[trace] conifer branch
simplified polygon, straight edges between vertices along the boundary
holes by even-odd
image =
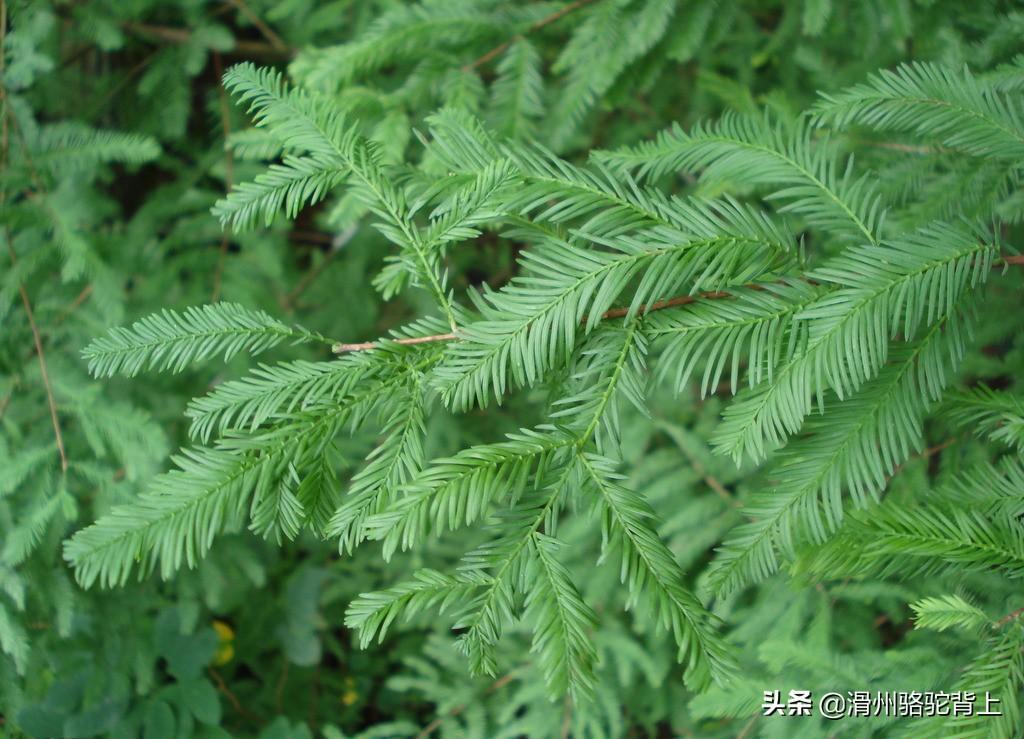
[[[690,304],[699,299],[723,299],[733,297],[730,293],[723,291],[708,291],[693,295],[684,295],[648,304],[640,304],[633,312],[640,315],[679,306]],[[388,343],[403,345],[413,345],[432,342],[451,341],[459,338],[458,333],[451,332],[429,336],[393,339],[389,339]],[[343,353],[372,350],[381,347],[381,342],[371,341],[358,343],[337,343],[332,346],[332,351],[339,354]],[[600,320],[604,320],[624,317],[630,313],[630,307],[617,307],[604,312],[600,315]],[[581,320],[581,324],[586,324],[589,318],[585,315]],[[757,286],[749,285],[754,290]]]
[[[641,304],[634,309],[636,314],[640,315],[690,304],[698,300],[711,300],[726,299],[734,297],[732,293],[720,290],[702,292],[694,295],[683,295],[647,304]],[[401,345],[414,345],[433,342],[453,341],[459,338],[457,331],[429,336],[391,339],[387,342]],[[332,347],[332,352],[338,354],[372,350],[380,347],[382,342],[374,341],[353,343],[335,343]],[[1024,265],[1024,255],[1009,255],[995,258],[993,268],[1003,265]],[[624,317],[630,314],[631,308],[624,306],[607,310],[600,315],[600,320],[605,320]],[[756,284],[748,284],[743,287],[753,290],[763,290],[763,286]],[[580,323],[587,324],[588,318],[585,314]],[[815,284],[814,280],[806,280],[811,284]]]

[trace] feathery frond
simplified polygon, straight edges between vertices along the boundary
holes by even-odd
[[[254,479],[264,464],[253,459],[214,450],[183,450],[174,460],[178,470],[167,473],[155,481],[149,493],[131,505],[117,507],[96,523],[76,534],[65,546],[64,556],[74,568],[77,580],[86,587],[98,582],[106,588],[124,584],[136,564],[144,575],[160,562],[162,576],[167,578],[184,564],[193,567],[210,548],[218,532],[241,524]]]
[[[1019,694],[1024,680],[1024,632],[1018,620],[1014,619],[1000,634],[989,639],[985,644],[985,648],[963,673],[956,687],[977,692],[981,697],[982,709],[991,709],[984,697],[989,696],[999,702],[992,706],[994,715],[986,715],[986,711],[980,710],[969,716],[956,716],[945,720],[940,728],[937,721],[930,722],[931,728],[945,736],[952,734],[959,736],[977,736],[985,734],[1011,736],[1020,724],[1021,715]]]
[[[377,637],[382,642],[391,624],[401,615],[410,618],[427,608],[437,608],[443,612],[454,607],[462,608],[467,599],[483,582],[464,575],[450,576],[433,570],[423,569],[416,573],[413,580],[384,591],[363,594],[351,603],[346,613],[345,626],[358,631],[361,645],[365,648]]]
[[[331,189],[344,180],[347,170],[339,165],[324,166],[321,160],[311,157],[285,156],[280,164],[272,164],[251,182],[241,183],[234,188],[227,198],[216,206],[215,213],[225,225],[229,224],[237,230],[250,230],[261,221],[268,227],[282,210],[287,218],[294,218],[304,206],[317,203],[327,195]]]
[[[658,312],[645,319],[645,333],[656,339],[664,339],[664,347],[658,360],[660,377],[672,376],[675,389],[680,393],[701,363],[705,369],[700,385],[702,397],[714,392],[728,367],[732,393],[737,391],[741,362],[746,357],[746,372],[750,387],[773,380],[777,368],[792,359],[795,352],[805,345],[808,322],[796,319],[800,312],[821,297],[823,290],[801,280],[786,280],[777,284],[771,283],[729,289],[729,299],[699,299],[676,310]]]
[[[843,520],[846,494],[859,509],[877,501],[891,474],[916,451],[921,451],[924,414],[940,397],[951,373],[965,353],[968,328],[953,314],[934,326],[915,343],[899,348],[878,378],[868,384],[860,393],[808,422],[804,435],[781,451],[773,476],[780,481],[769,491],[757,494],[744,508],[751,521],[738,526],[726,539],[711,568],[711,583],[724,595],[749,582],[760,582],[779,569],[779,554],[791,556],[797,544],[825,541]]]
[[[368,538],[384,540],[384,555],[387,560],[397,549],[408,550],[428,532],[441,533],[471,524],[485,515],[496,496],[502,494],[513,500],[525,492],[531,479],[541,480],[548,468],[563,463],[564,451],[577,443],[577,437],[555,427],[544,427],[536,430],[523,429],[519,433],[509,434],[506,441],[466,448],[454,456],[433,461],[402,487],[401,494],[387,509],[367,519],[363,526]]]
[[[1012,519],[1024,514],[1024,461],[1019,456],[1007,455],[996,464],[985,461],[969,467],[939,487],[937,492],[939,499],[953,501],[965,507],[974,507],[994,512]]]
[[[451,325],[455,325],[453,309],[439,270],[437,255],[431,254],[414,224],[403,192],[384,173],[378,147],[360,135],[339,110],[322,97],[300,89],[288,89],[279,73],[256,69],[252,64],[240,64],[225,73],[225,84],[243,104],[248,104],[257,125],[267,128],[287,148],[307,152],[309,156],[298,165],[298,159],[286,159],[285,170],[276,171],[273,177],[283,176],[272,182],[266,179],[234,193],[218,203],[214,210],[224,223],[232,222],[236,226],[251,224],[257,212],[266,214],[284,202],[287,207],[296,209],[302,201],[320,193],[340,169],[350,173],[349,182],[356,197],[384,221],[379,227],[388,238],[409,252],[416,265],[415,278],[427,285]]]
[[[315,50],[293,63],[291,71],[296,76],[307,80],[313,88],[332,92],[342,86],[392,63],[421,58],[427,48],[435,54],[483,39],[500,38],[509,32],[509,24],[515,21],[515,15],[493,10],[493,5],[485,11],[480,3],[469,0],[425,0],[421,2],[393,6],[383,14],[357,39],[344,44]]]
[[[189,365],[221,353],[225,361],[242,351],[255,355],[288,340],[295,342],[332,342],[319,334],[284,324],[262,311],[247,309],[238,304],[219,303],[198,307],[191,307],[180,313],[169,310],[140,319],[128,328],[112,328],[106,336],[95,340],[82,351],[83,356],[89,363],[89,370],[94,376],[135,375],[144,369],[181,372]]]
[[[490,102],[489,117],[496,131],[511,138],[522,140],[532,138],[540,118],[545,112],[545,87],[540,68],[541,59],[534,45],[528,39],[520,38],[511,45],[497,66],[497,77],[492,87],[492,97]]]
[[[827,141],[815,141],[812,128],[803,118],[791,129],[765,116],[745,116],[727,114],[715,123],[699,124],[688,134],[677,125],[659,135],[657,139],[629,149],[595,154],[597,160],[616,169],[637,170],[642,177],[655,178],[669,172],[697,173],[704,181],[758,184],[771,187],[772,197],[784,201],[783,212],[798,213],[812,225],[830,233],[861,243],[877,243],[882,236],[883,207],[868,176],[854,177],[850,160],[844,168],[831,152]]]
[[[955,570],[976,571],[995,568],[1011,578],[1024,577],[1024,545],[1016,520],[997,513],[990,515],[968,508],[927,505],[911,511],[890,506],[876,509],[856,519],[855,531],[866,543],[864,555],[869,563],[887,573],[897,573],[905,577]]]
[[[915,615],[915,628],[943,631],[952,628],[962,628],[976,630],[990,620],[983,611],[960,595],[948,595],[939,597],[925,598],[910,605]]]
[[[818,120],[842,127],[857,123],[883,130],[912,131],[921,136],[976,156],[1020,161],[1024,154],[1024,106],[1012,96],[1008,96],[977,80],[968,69],[956,70],[929,63],[901,64],[895,71],[883,70],[869,78],[869,82],[857,85],[835,95],[824,95],[815,112]]]
[[[550,480],[539,489],[498,514],[496,527],[498,537],[482,544],[462,557],[458,571],[486,578],[486,584],[478,595],[478,599],[455,624],[454,628],[463,630],[455,645],[467,656],[472,674],[496,675],[495,647],[501,637],[505,624],[515,620],[516,594],[528,590],[526,577],[531,556],[536,554],[530,547],[541,528],[552,533],[556,531],[559,511],[565,501],[567,489],[578,477],[578,470],[573,459],[564,469],[553,471]],[[559,645],[565,650],[569,645]]]
[[[946,408],[950,420],[962,428],[969,429],[978,436],[990,438],[1020,452],[1024,452],[1024,399],[1004,391],[996,391],[981,384],[969,391],[955,394],[948,398]]]
[[[597,624],[597,616],[583,600],[568,569],[557,560],[557,553],[563,545],[555,539],[536,531],[532,538],[532,570],[527,573],[527,582],[531,583],[525,602],[525,617],[533,624],[534,642],[531,651],[536,654],[550,692],[556,695],[570,691],[576,701],[586,700],[593,692],[595,681],[593,671],[596,655],[590,632]]]
[[[631,604],[642,604],[673,637],[678,648],[677,658],[685,667],[688,682],[696,688],[707,685],[710,680],[725,681],[735,670],[724,642],[712,631],[714,620],[701,603],[680,584],[680,572],[670,552],[646,522],[654,515],[642,498],[622,486],[610,460],[584,452],[579,458],[598,495],[598,506],[602,513],[602,533],[605,551],[619,550],[621,558],[620,579],[628,586]]]
[[[820,409],[827,387],[841,400],[856,392],[864,383],[874,378],[886,361],[890,343],[898,334],[908,340],[920,329],[951,313],[978,284],[985,281],[997,250],[988,236],[966,227],[936,223],[881,245],[853,248],[811,273],[811,278],[836,287],[796,315],[796,319],[809,321],[806,345],[777,372],[774,379],[740,395],[728,409],[714,439],[717,452],[730,455],[738,464],[745,456],[759,462],[770,450],[798,431],[817,400]]]
[[[229,429],[255,429],[274,416],[291,414],[294,410],[305,410],[323,400],[341,398],[350,393],[358,382],[372,378],[371,365],[366,362],[340,360],[316,362],[298,360],[276,365],[262,364],[247,377],[218,384],[209,394],[192,400],[184,414],[191,419],[190,435],[207,443],[214,433],[222,435]]]
[[[29,144],[32,151],[28,158],[19,157],[20,149],[14,148],[14,171],[21,167],[31,170],[52,170],[67,173],[74,173],[108,162],[121,162],[131,164],[141,164],[157,158],[161,151],[158,142],[151,137],[113,131],[97,130],[78,124],[66,122],[43,127]]]
[[[401,485],[415,476],[423,462],[424,418],[425,414],[422,379],[413,372],[407,387],[394,389],[402,393],[402,398],[381,429],[385,440],[370,453],[366,466],[351,480],[351,486],[343,501],[326,526],[326,535],[340,538],[339,550],[351,552],[364,538],[363,526],[368,517],[387,508]]]

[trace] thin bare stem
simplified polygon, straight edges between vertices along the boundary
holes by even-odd
[[[467,72],[486,64],[508,49],[514,42],[527,34],[531,33],[559,20],[574,11],[594,1],[592,0],[577,0],[533,23],[523,34],[518,34],[500,44],[473,61],[463,66],[462,71]]]
[[[330,250],[317,266],[307,271],[295,287],[281,300],[282,306],[286,311],[292,309],[298,299],[329,266],[358,231],[358,226],[352,226],[341,233],[329,239],[331,246]]]
[[[188,29],[164,26],[135,22],[126,22],[121,25],[126,30],[136,35],[155,39],[174,44],[188,44],[192,38],[192,32]],[[271,44],[258,41],[249,41],[236,39],[232,48],[228,53],[243,56],[288,57],[293,54],[292,50],[278,48]]]
[[[746,739],[746,737],[750,735],[750,733],[753,729],[759,717],[755,715],[749,719],[742,729],[740,733],[737,735],[737,739]]]
[[[113,98],[117,96],[132,79],[155,59],[159,53],[160,49],[155,49],[133,67],[100,99],[94,102],[89,113],[82,117],[86,119],[90,119],[107,105]]]
[[[447,333],[428,336],[407,338],[392,340],[392,343],[404,345],[413,345],[418,344],[453,340],[457,338],[456,333]],[[344,353],[371,350],[380,347],[380,342],[370,341],[371,342],[351,343],[338,343],[333,345],[332,350],[335,353]]]
[[[941,443],[928,448],[919,455],[923,458],[928,458],[936,454],[958,442],[961,439],[958,437],[954,437],[949,439],[948,439]]]
[[[282,660],[282,666],[275,690],[275,709],[279,714],[282,710],[284,690],[288,680],[290,669],[290,661],[285,654]]]
[[[62,472],[66,472],[69,465],[59,421],[57,408],[41,338],[29,297],[23,284],[19,284],[19,291],[33,337],[34,344],[40,367],[40,372],[48,403],[50,415],[61,463]],[[16,256],[13,247],[9,229],[5,229],[5,236],[12,265],[16,264]]]
[[[1008,614],[995,623],[995,628],[1000,628],[1023,615],[1024,615],[1024,606]]]
[[[267,24],[242,0],[228,0],[228,2],[240,11],[260,32],[270,43],[274,48],[280,51],[292,53],[288,46],[278,34]]]
[[[231,691],[218,671],[212,667],[208,667],[208,673],[212,677],[218,691],[227,698],[236,712],[241,716],[247,720],[254,723],[258,723],[262,722],[262,718],[244,708],[235,693]]]
[[[708,472],[700,461],[687,447],[675,428],[670,424],[659,419],[655,424],[671,437],[677,447],[687,458],[694,472],[701,477],[709,488],[731,506],[736,507],[742,507],[742,505],[724,485]]]
[[[293,308],[296,302],[309,287],[322,274],[335,258],[339,252],[336,250],[332,250],[325,256],[317,266],[307,271],[293,289],[282,300],[282,307],[286,310]]]
[[[64,321],[82,305],[89,298],[93,291],[93,285],[90,283],[85,286],[76,297],[58,316],[56,320],[59,323]]]
[[[733,297],[730,293],[719,291],[711,291],[692,295],[678,296],[670,299],[658,301],[647,305],[640,305],[637,310],[637,315],[649,313],[692,303],[699,299],[724,299]],[[623,317],[627,316],[631,310],[627,307],[620,307],[611,309],[601,314],[601,320]]]

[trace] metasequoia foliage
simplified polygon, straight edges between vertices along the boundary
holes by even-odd
[[[628,606],[671,632],[690,684],[699,690],[734,673],[735,657],[659,535],[643,492],[623,484],[620,457],[622,404],[645,411],[648,367],[675,374],[679,390],[697,368],[706,392],[727,373],[735,393],[742,367],[749,380],[725,409],[712,444],[738,464],[773,459],[772,485],[743,506],[749,521],[734,528],[711,563],[709,583],[720,596],[765,579],[808,544],[828,548],[850,528],[842,564],[914,572],[983,565],[1014,575],[1021,560],[1015,522],[996,511],[960,515],[879,505],[890,476],[922,447],[922,426],[967,352],[974,313],[994,268],[1007,269],[998,223],[959,216],[906,228],[886,214],[894,208],[827,136],[851,123],[915,132],[967,156],[1013,157],[1022,142],[1021,104],[963,73],[920,64],[904,67],[824,100],[813,113],[789,124],[766,113],[671,130],[647,145],[595,153],[589,166],[574,165],[540,145],[503,140],[470,115],[447,109],[428,119],[425,162],[439,161],[447,175],[385,163],[381,150],[324,96],[287,85],[279,74],[246,64],[227,71],[225,85],[282,148],[282,162],[233,191],[213,209],[227,227],[247,228],[320,199],[338,184],[370,211],[395,249],[379,282],[387,295],[405,284],[431,294],[435,307],[419,321],[336,361],[269,367],[194,402],[192,414],[205,441],[219,416],[214,445],[185,451],[149,492],[76,535],[64,550],[81,583],[122,584],[133,567],[170,573],[204,555],[219,532],[243,522],[262,536],[293,538],[307,525],[338,541],[342,555],[368,539],[385,541],[385,556],[440,531],[483,525],[488,535],[449,572],[425,569],[407,583],[357,598],[345,618],[367,644],[398,618],[433,608],[449,615],[472,671],[497,675],[494,647],[509,624],[523,617],[531,626],[540,667],[552,693],[592,694],[594,654],[588,635],[596,619],[560,560],[558,532],[565,516],[588,516],[602,530],[603,557],[618,561]],[[283,340],[326,340],[231,304],[142,320],[93,343],[85,352],[94,375],[133,374],[143,365],[174,369],[216,352],[260,351]],[[561,387],[538,426],[431,462],[424,455],[425,418],[436,400],[451,413],[500,403],[512,392],[552,382]],[[326,523],[316,525],[320,494],[298,494],[336,433],[369,424],[382,438]],[[445,255],[488,230],[525,243],[516,276],[502,286],[458,294],[449,286]],[[649,182],[678,170],[708,181],[742,179],[760,188],[771,207],[667,194]],[[813,254],[797,236],[799,227],[814,240]],[[996,394],[975,396],[1003,409]]]

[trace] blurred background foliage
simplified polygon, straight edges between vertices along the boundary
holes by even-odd
[[[423,312],[413,293],[385,305],[369,282],[387,252],[382,234],[364,225],[362,205],[343,195],[252,233],[224,234],[209,208],[233,183],[253,178],[278,151],[226,97],[219,81],[224,68],[243,59],[280,67],[297,83],[334,97],[395,162],[406,156],[426,115],[444,105],[469,108],[506,136],[537,139],[569,158],[647,138],[674,120],[685,126],[728,110],[796,116],[823,91],[859,82],[876,69],[912,59],[994,71],[1020,53],[1024,13],[1012,2],[937,3],[894,0],[743,2],[628,0],[511,3],[483,0],[5,0],[4,29],[0,308],[0,729],[7,736],[327,736],[752,736],[793,736],[793,724],[759,725],[750,717],[763,689],[844,685],[866,689],[935,679],[940,640],[917,647],[906,603],[917,595],[886,581],[797,590],[777,579],[726,604],[731,640],[755,656],[759,672],[744,675],[749,686],[692,697],[685,689],[668,639],[617,615],[624,597],[614,568],[590,568],[599,542],[576,520],[565,528],[568,557],[588,602],[608,613],[594,639],[602,664],[596,709],[583,715],[550,700],[529,668],[528,636],[513,632],[503,643],[506,664],[520,665],[496,680],[468,678],[445,626],[425,619],[396,628],[384,642],[362,652],[342,624],[344,607],[359,593],[388,586],[426,561],[454,563],[466,543],[436,542],[383,564],[374,546],[340,558],[334,545],[308,536],[280,547],[244,532],[222,539],[199,566],[166,582],[153,578],[112,591],[82,591],[59,556],[63,537],[114,505],[134,498],[188,435],[182,413],[189,399],[239,372],[245,361],[135,381],[91,381],[78,352],[93,336],[150,312],[219,300],[234,301],[349,341],[373,338]],[[707,448],[720,403],[660,392],[655,425],[624,419],[632,487],[643,490],[664,521],[661,533],[685,570],[707,561],[710,550],[741,518],[734,504],[753,483]],[[428,458],[533,422],[529,396],[514,398],[496,415],[430,418]],[[502,284],[513,271],[515,251],[487,236],[451,256],[452,287]],[[899,485],[922,484],[961,464],[939,455],[909,463]],[[359,462],[374,439],[357,437],[339,444],[334,465],[343,473]],[[325,349],[283,348],[276,356],[325,358]],[[1005,326],[984,323],[987,343],[1005,342]],[[1011,293],[989,310],[1020,310]]]

